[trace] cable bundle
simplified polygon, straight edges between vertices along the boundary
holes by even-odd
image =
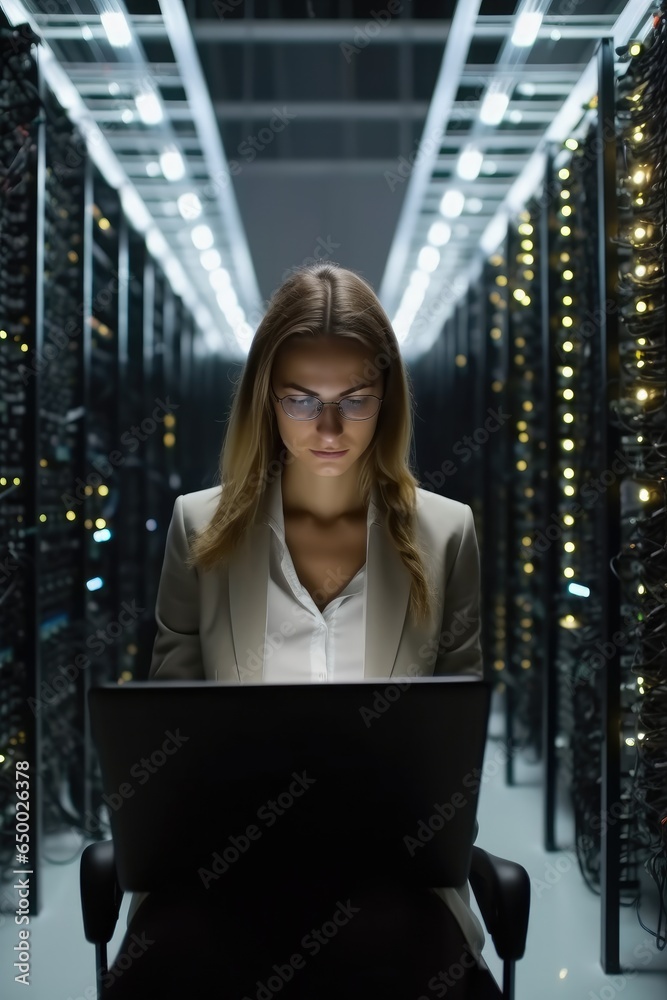
[[[659,949],[667,945],[667,927],[662,925],[667,913],[667,853],[665,849],[665,818],[667,814],[667,520],[667,357],[665,329],[665,258],[667,235],[667,4],[663,3],[661,13],[654,19],[654,31],[646,45],[630,48],[633,58],[618,87],[617,113],[621,137],[620,202],[620,393],[614,421],[621,430],[630,473],[622,488],[623,546],[616,567],[622,584],[624,601],[637,620],[637,640],[625,656],[632,679],[626,691],[628,707],[634,717],[633,731],[624,741],[633,751],[632,807],[636,816],[646,869],[658,885],[660,913],[656,931],[642,925],[654,935]]]
[[[544,614],[535,563],[525,551],[536,528],[536,497],[540,495],[545,474],[544,447],[544,402],[538,388],[544,379],[541,337],[541,307],[539,225],[539,205],[532,201],[510,226],[508,238],[508,326],[509,412],[516,415],[512,438],[511,468],[513,473],[510,481],[511,527],[509,534],[511,544],[508,616],[507,623],[510,668],[514,691],[513,732],[515,745],[530,747],[537,758],[541,757],[542,735],[542,679],[543,665],[536,637],[544,627]]]

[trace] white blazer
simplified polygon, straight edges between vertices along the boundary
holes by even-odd
[[[417,488],[416,532],[436,609],[429,623],[417,626],[407,619],[410,576],[395,548],[379,507],[369,525],[366,571],[364,677],[377,679],[462,673],[483,676],[479,613],[480,591],[479,555],[471,507],[464,503]],[[264,649],[267,614],[267,588],[272,527],[267,523],[268,489],[255,521],[227,564],[205,574],[185,567],[187,538],[210,522],[222,489],[218,486],[177,497],[169,527],[156,605],[157,633],[148,677],[162,679],[206,679],[241,683],[249,674],[242,661],[244,651]]]

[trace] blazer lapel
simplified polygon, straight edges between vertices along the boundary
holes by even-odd
[[[391,541],[379,510],[369,527],[366,572],[365,611],[364,676],[368,678],[385,678],[391,674],[404,628],[410,591],[410,577]],[[268,523],[255,523],[249,530],[228,564],[230,618],[236,659],[238,679],[241,683],[261,683],[266,633],[267,607],[267,584],[269,573],[269,554],[273,531]],[[248,653],[254,654],[249,662]]]
[[[240,683],[260,683],[262,679],[264,654],[266,637],[267,601],[267,585],[269,573],[269,557],[272,529],[269,524],[253,524],[229,561],[229,606],[237,673]]]
[[[370,523],[369,531],[365,601],[366,599],[364,671],[365,678],[378,678],[390,676],[393,668],[403,631],[408,605],[410,586],[410,577],[391,541],[387,528],[380,520]]]

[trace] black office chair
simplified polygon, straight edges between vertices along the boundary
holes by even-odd
[[[478,969],[470,970],[469,975],[486,979],[490,989],[496,988],[498,1000],[514,1000],[515,978],[515,962],[524,956],[530,905],[530,882],[528,874],[521,865],[492,855],[477,846],[473,846],[469,880],[488,932],[491,936],[498,955],[504,961],[502,992],[485,964]],[[98,1000],[102,1000],[101,984],[108,969],[107,946],[114,933],[123,896],[116,873],[113,840],[91,843],[84,849],[81,860],[80,879],[85,938],[95,946],[98,992]]]

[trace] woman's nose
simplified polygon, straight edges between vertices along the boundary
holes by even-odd
[[[322,410],[317,419],[318,426],[327,427],[338,427],[342,426],[343,419],[336,403],[323,406]]]

